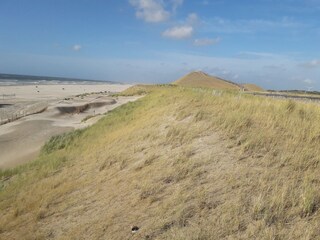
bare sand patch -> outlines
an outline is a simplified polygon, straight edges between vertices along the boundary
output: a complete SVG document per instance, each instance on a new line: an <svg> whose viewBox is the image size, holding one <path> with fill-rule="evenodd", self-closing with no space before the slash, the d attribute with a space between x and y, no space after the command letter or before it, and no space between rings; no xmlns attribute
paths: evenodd
<svg viewBox="0 0 320 240"><path fill-rule="evenodd" d="M61 133L72 130L72 127L61 127L53 125L53 121L45 120L21 120L19 124L15 126L12 126L12 130L8 133L0 135L0 152L1 156L0 167L12 167L29 160L35 158L44 142L53 135L61 134Z"/></svg>

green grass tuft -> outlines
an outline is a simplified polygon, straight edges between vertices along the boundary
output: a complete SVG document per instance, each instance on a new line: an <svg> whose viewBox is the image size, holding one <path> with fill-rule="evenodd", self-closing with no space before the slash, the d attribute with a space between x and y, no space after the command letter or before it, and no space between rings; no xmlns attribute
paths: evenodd
<svg viewBox="0 0 320 240"><path fill-rule="evenodd" d="M63 149L69 146L79 138L84 131L83 129L79 129L68 133L66 133L59 135L51 137L49 141L42 147L41 152L43 154L49 154L55 151Z"/></svg>

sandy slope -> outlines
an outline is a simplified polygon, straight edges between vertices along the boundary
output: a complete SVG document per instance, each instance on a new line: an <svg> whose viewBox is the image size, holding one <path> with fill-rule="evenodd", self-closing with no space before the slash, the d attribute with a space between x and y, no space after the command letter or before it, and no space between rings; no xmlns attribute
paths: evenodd
<svg viewBox="0 0 320 240"><path fill-rule="evenodd" d="M2 92L17 94L15 98L0 100L0 103L12 104L5 110L14 112L24 109L33 104L45 101L48 107L44 112L27 116L17 120L0 126L0 168L5 168L12 167L30 160L34 159L43 144L52 136L66 132L71 130L85 127L94 123L104 115L101 115L116 107L128 102L137 99L133 97L127 97L111 98L108 93L92 94L85 96L74 97L70 95L81 94L85 91L92 92L104 91L102 92L118 92L128 87L128 85L116 85L105 84L101 85L42 85L35 88L40 90L39 94L34 93L35 86L17 86L0 88ZM63 109L69 109L78 108L88 105L83 112L63 112ZM5 111L0 108L0 115ZM91 117L86 121L82 120L87 117Z"/></svg>

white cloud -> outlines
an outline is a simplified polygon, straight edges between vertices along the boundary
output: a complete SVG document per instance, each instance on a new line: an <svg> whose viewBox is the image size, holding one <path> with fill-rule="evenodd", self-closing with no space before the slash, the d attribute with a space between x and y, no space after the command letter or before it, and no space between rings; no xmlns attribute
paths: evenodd
<svg viewBox="0 0 320 240"><path fill-rule="evenodd" d="M143 20L147 22L157 23L167 21L170 17L174 15L177 8L183 4L184 0L129 0L129 2L136 10L136 17ZM176 24L176 26L169 28L162 32L162 36L167 38L176 39L184 39L192 37L194 30L195 26L199 20L197 13L190 13L185 20L181 22ZM195 44L205 44L209 45L209 42L206 43L200 42L197 40ZM172 9L168 11L166 8L172 7Z"/></svg>
<svg viewBox="0 0 320 240"><path fill-rule="evenodd" d="M183 25L179 25L168 29L163 32L162 35L164 37L175 39L184 39L192 37L194 30L194 25L198 22L198 18L197 14L193 13L190 13L187 18L184 22Z"/></svg>
<svg viewBox="0 0 320 240"><path fill-rule="evenodd" d="M136 8L136 17L140 19L142 19L147 22L151 22L155 23L162 22L168 20L170 16L170 12L166 11L163 4L163 1L159 0L129 0L130 4Z"/></svg>
<svg viewBox="0 0 320 240"><path fill-rule="evenodd" d="M82 48L82 46L78 44L76 44L72 46L72 50L76 51L80 51Z"/></svg>
<svg viewBox="0 0 320 240"><path fill-rule="evenodd" d="M248 51L244 51L239 53L238 52L237 56L243 58L255 59L262 58L267 58L272 59L283 58L286 56L282 55L273 53L263 52L256 52Z"/></svg>
<svg viewBox="0 0 320 240"><path fill-rule="evenodd" d="M171 0L172 4L173 11L174 11L180 6L183 4L184 0Z"/></svg>
<svg viewBox="0 0 320 240"><path fill-rule="evenodd" d="M308 68L313 68L320 67L320 60L314 60L301 64L301 66Z"/></svg>
<svg viewBox="0 0 320 240"><path fill-rule="evenodd" d="M187 19L187 23L191 25L193 25L197 23L199 18L198 19L198 15L196 13L192 13L188 15Z"/></svg>
<svg viewBox="0 0 320 240"><path fill-rule="evenodd" d="M175 27L168 29L162 33L162 36L169 38L176 39L183 39L190 38L192 35L194 30L192 26L184 25L185 26Z"/></svg>
<svg viewBox="0 0 320 240"><path fill-rule="evenodd" d="M276 20L262 19L248 19L250 20L240 19L234 20L217 17L206 20L205 25L207 32L234 33L244 33L265 32L278 30L289 29L296 29L294 30L304 29L308 26L291 18L285 17Z"/></svg>
<svg viewBox="0 0 320 240"><path fill-rule="evenodd" d="M269 64L271 65L267 65L262 68L272 71L285 71L287 70L285 66L282 64L277 65L275 64Z"/></svg>
<svg viewBox="0 0 320 240"><path fill-rule="evenodd" d="M178 7L179 7L183 4L184 0L165 0L167 1L161 0L129 0L129 2L132 6L136 8L136 17L141 19L147 22L157 23L167 21L171 16L171 15L175 13ZM166 10L165 6L170 7L172 7L171 10Z"/></svg>
<svg viewBox="0 0 320 240"><path fill-rule="evenodd" d="M207 46L216 44L220 42L222 40L219 38L210 39L208 38L205 38L201 39L196 39L193 41L193 45L196 46Z"/></svg>
<svg viewBox="0 0 320 240"><path fill-rule="evenodd" d="M303 82L307 84L313 84L314 82L314 81L308 78L306 79L304 79Z"/></svg>

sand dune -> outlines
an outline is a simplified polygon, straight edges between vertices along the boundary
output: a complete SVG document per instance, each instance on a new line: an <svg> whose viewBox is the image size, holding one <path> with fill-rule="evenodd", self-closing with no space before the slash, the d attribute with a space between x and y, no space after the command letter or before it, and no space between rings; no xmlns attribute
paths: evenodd
<svg viewBox="0 0 320 240"><path fill-rule="evenodd" d="M207 87L217 89L227 89L238 90L242 89L242 86L238 84L217 77L211 76L203 72L199 71L200 72L192 72L184 76L173 83L174 84L183 86L194 87Z"/></svg>
<svg viewBox="0 0 320 240"><path fill-rule="evenodd" d="M265 90L259 86L255 84L243 84L244 88L248 91L254 91L258 92L263 91Z"/></svg>
<svg viewBox="0 0 320 240"><path fill-rule="evenodd" d="M210 76L209 74L199 71L195 72L192 72L173 82L173 84L182 86L191 87L203 87L216 89L231 90L257 91L263 91L265 90L255 84L241 84L217 77L213 76Z"/></svg>

